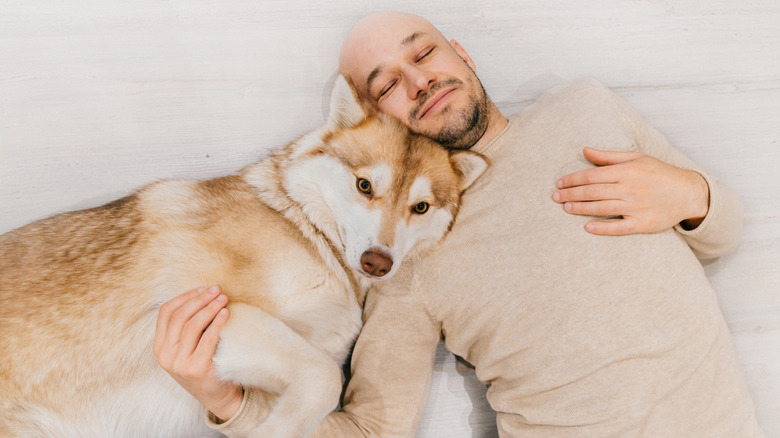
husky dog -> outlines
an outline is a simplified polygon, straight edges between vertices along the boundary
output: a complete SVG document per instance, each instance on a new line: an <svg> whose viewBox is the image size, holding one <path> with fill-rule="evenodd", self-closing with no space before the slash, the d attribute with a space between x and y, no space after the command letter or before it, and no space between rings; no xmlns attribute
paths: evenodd
<svg viewBox="0 0 780 438"><path fill-rule="evenodd" d="M214 361L218 377L279 394L271 414L252 436L299 438L311 434L325 415L337 406L341 388L341 366L361 326L361 304L370 282L391 277L409 251L440 240L454 223L462 192L488 167L485 158L470 151L447 151L428 139L413 134L396 121L361 104L347 79L339 77L335 83L327 124L234 175L204 181L170 180L154 183L129 196L97 208L60 214L0 235L0 437L199 437L220 435L204 426L202 407L157 365L151 348L159 305L183 291L207 284L220 284L229 298L230 320L223 329Z"/></svg>

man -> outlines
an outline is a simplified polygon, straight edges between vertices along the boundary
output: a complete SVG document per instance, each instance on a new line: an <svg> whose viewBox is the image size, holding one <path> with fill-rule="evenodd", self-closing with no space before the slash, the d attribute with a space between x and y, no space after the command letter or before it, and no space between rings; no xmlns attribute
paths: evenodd
<svg viewBox="0 0 780 438"><path fill-rule="evenodd" d="M365 324L356 344L343 410L325 418L316 436L414 436L430 386L435 347L442 339L449 350L474 364L478 378L490 384L488 395L501 436L545 437L656 436L762 437L716 297L696 259L718 256L735 248L741 232L741 207L735 195L674 150L625 103L593 80L550 91L529 107L507 120L487 97L475 74L475 64L458 42L448 41L425 19L396 12L367 16L352 29L342 45L340 69L351 76L360 94L381 110L448 147L477 149L493 161L490 168L465 195L456 226L441 245L420 259L407 260L401 272L368 295L364 311ZM160 314L154 348L161 365L211 411L210 424L231 436L241 436L262 421L274 399L252 388L243 389L214 380L210 365L218 333L227 319L215 294L190 292L175 299ZM588 145L620 149L614 153L585 148L585 157L601 168L587 164L579 153ZM587 216L622 217L618 220L592 220Z"/></svg>

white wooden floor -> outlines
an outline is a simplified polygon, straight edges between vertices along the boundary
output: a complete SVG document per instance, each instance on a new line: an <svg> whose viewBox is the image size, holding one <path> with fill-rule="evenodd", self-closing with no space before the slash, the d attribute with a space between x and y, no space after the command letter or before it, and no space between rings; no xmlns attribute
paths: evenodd
<svg viewBox="0 0 780 438"><path fill-rule="evenodd" d="M488 92L508 115L521 108L549 86L592 75L617 91L669 137L672 143L742 195L746 210L745 236L737 252L707 265L705 270L717 290L756 403L760 422L770 437L780 437L780 153L780 3L775 0L547 0L429 1L385 0L368 3L351 0L221 1L86 0L59 2L52 0L0 0L0 233L56 212L99 205L157 179L171 177L210 177L231 172L322 122L336 65L338 45L351 24L369 12L388 8L423 14L469 51ZM475 379L472 371L441 350L431 397L420 437L494 437L493 417L484 399L484 386Z"/></svg>

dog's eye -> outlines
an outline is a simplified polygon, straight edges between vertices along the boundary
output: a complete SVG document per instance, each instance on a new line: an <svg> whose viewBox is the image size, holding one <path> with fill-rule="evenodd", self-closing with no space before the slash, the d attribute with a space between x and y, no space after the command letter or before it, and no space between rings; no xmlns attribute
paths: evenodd
<svg viewBox="0 0 780 438"><path fill-rule="evenodd" d="M429 204L426 202L420 202L412 208L412 211L417 214L423 214L427 212L429 208Z"/></svg>
<svg viewBox="0 0 780 438"><path fill-rule="evenodd" d="M372 191L371 183L367 180L363 178L358 178L357 181L357 187L360 192L366 195L371 195Z"/></svg>

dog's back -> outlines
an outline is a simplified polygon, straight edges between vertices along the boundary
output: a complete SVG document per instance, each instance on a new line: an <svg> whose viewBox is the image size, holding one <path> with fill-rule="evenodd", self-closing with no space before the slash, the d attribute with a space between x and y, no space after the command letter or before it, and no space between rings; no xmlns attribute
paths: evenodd
<svg viewBox="0 0 780 438"><path fill-rule="evenodd" d="M327 272L316 252L293 225L257 199L249 185L238 175L206 181L166 181L148 187L133 196L94 209L67 213L42 220L0 236L0 322L0 411L0 434L7 436L34 434L82 434L89 423L79 416L99 414L90 430L96 437L107 431L100 427L108 417L120 417L116 403L159 385L177 395L178 400L163 397L166 402L185 402L183 407L168 407L144 398L145 410L159 404L157 413L148 413L166 419L181 417L181 413L172 416L170 410L198 412L197 406L157 367L151 345L158 305L179 292L198 285L219 282L230 295L231 302L263 307L269 313L295 312L282 297L262 294L282 290L278 282L295 291L297 282L321 283ZM174 433L185 434L188 428L173 421ZM123 435L138 429L141 425L125 424ZM155 425L154 433L165 436L159 424ZM68 429L70 421L78 423L78 428ZM78 412L87 406L90 412Z"/></svg>

